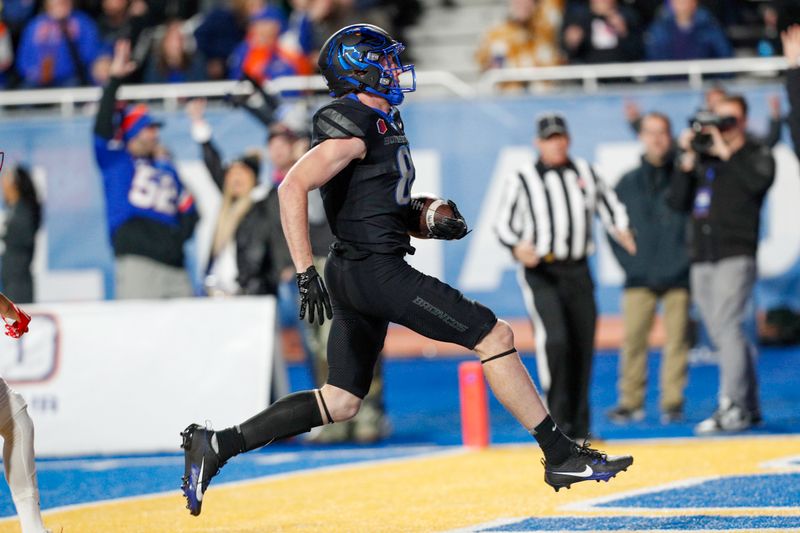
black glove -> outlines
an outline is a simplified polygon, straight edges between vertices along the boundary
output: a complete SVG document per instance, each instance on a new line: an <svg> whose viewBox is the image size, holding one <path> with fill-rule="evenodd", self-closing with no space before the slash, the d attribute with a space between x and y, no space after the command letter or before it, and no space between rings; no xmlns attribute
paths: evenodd
<svg viewBox="0 0 800 533"><path fill-rule="evenodd" d="M431 231L432 237L436 239L451 240L457 240L462 238L469 233L466 222L464 218L459 211L456 205L451 199L446 202L452 209L455 217L445 217L443 220L435 222Z"/></svg>
<svg viewBox="0 0 800 533"><path fill-rule="evenodd" d="M312 264L305 272L296 274L296 278L301 300L299 316L300 320L304 320L307 307L309 323L313 324L315 320L315 313L318 318L318 324L321 326L324 322L325 317L323 313L323 307L328 319L332 319L333 315L329 295L322 279Z"/></svg>

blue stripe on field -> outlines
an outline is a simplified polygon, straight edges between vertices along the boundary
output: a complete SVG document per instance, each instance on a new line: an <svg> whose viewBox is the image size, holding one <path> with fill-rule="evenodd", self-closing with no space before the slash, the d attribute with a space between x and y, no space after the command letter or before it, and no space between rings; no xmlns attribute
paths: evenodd
<svg viewBox="0 0 800 533"><path fill-rule="evenodd" d="M47 460L37 462L41 504L43 509L117 498L169 491L179 491L184 465L183 454L118 458ZM407 457L429 453L437 449L424 447L360 448L330 447L323 449L292 444L270 446L265 451L246 454L232 459L214 480L214 484L229 482L316 468L369 461ZM8 487L5 483L0 483L0 517L16 515Z"/></svg>
<svg viewBox="0 0 800 533"><path fill-rule="evenodd" d="M742 530L781 529L796 531L800 526L800 516L750 516L744 517L693 515L694 516L650 517L620 516L585 518L531 518L500 526L477 530L484 533L496 532L574 531L588 531L597 530L610 531L633 530L676 530L680 531L703 530L722 530L738 529Z"/></svg>
<svg viewBox="0 0 800 533"><path fill-rule="evenodd" d="M669 508L718 508L755 507L797 507L800 503L800 473L784 474L776 473L751 476L734 476L710 480L688 487L666 489L658 492L623 498L598 505L598 507Z"/></svg>

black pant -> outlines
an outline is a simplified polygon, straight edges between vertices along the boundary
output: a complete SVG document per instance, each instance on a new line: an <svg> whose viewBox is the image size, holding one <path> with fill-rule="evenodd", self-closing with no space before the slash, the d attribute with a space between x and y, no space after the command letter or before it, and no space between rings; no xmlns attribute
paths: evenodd
<svg viewBox="0 0 800 533"><path fill-rule="evenodd" d="M525 269L524 278L527 286L522 286L533 323L536 339L537 361L540 383L546 395L548 408L554 420L568 436L578 439L588 436L590 428L590 411L588 395L594 345L595 326L597 313L594 297L594 287L587 262L583 261L543 263L532 269Z"/></svg>
<svg viewBox="0 0 800 533"><path fill-rule="evenodd" d="M325 279L331 296L333 315L327 353L329 372L328 383L345 390L363 399L369 390L377 358L382 349L389 322L397 323L431 339L453 343L472 349L491 331L497 321L492 311L436 278L422 274L407 263L402 256L362 252L337 242L328 258L325 270Z"/></svg>

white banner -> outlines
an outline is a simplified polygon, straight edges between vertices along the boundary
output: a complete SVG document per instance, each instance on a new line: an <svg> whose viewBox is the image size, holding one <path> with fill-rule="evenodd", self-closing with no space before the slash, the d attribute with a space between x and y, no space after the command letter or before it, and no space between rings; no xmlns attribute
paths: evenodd
<svg viewBox="0 0 800 533"><path fill-rule="evenodd" d="M191 422L204 424L207 419L216 428L222 428L250 417L268 404L276 337L275 300L271 297L244 297L223 299L190 299L163 301L123 301L25 306L33 317L29 332L18 342L3 336L0 340L0 373L27 401L36 427L36 448L38 455L113 454L179 450L179 433Z"/></svg>

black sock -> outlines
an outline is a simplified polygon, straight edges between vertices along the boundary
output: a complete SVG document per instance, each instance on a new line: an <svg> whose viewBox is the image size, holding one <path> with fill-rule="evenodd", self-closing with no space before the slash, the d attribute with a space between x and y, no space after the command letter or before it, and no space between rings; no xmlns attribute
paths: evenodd
<svg viewBox="0 0 800 533"><path fill-rule="evenodd" d="M530 432L537 441L541 448L545 456L545 460L552 465L557 465L561 464L570 456L573 443L557 426L549 414L545 419Z"/></svg>
<svg viewBox="0 0 800 533"><path fill-rule="evenodd" d="M225 460L237 454L259 448L274 441L298 435L309 431L315 427L323 425L323 421L314 391L304 391L288 395L280 399L261 412L241 424L217 433L220 459Z"/></svg>
<svg viewBox="0 0 800 533"><path fill-rule="evenodd" d="M218 455L222 461L226 461L230 458L246 451L243 436L239 426L232 426L232 427L216 432L218 451Z"/></svg>

